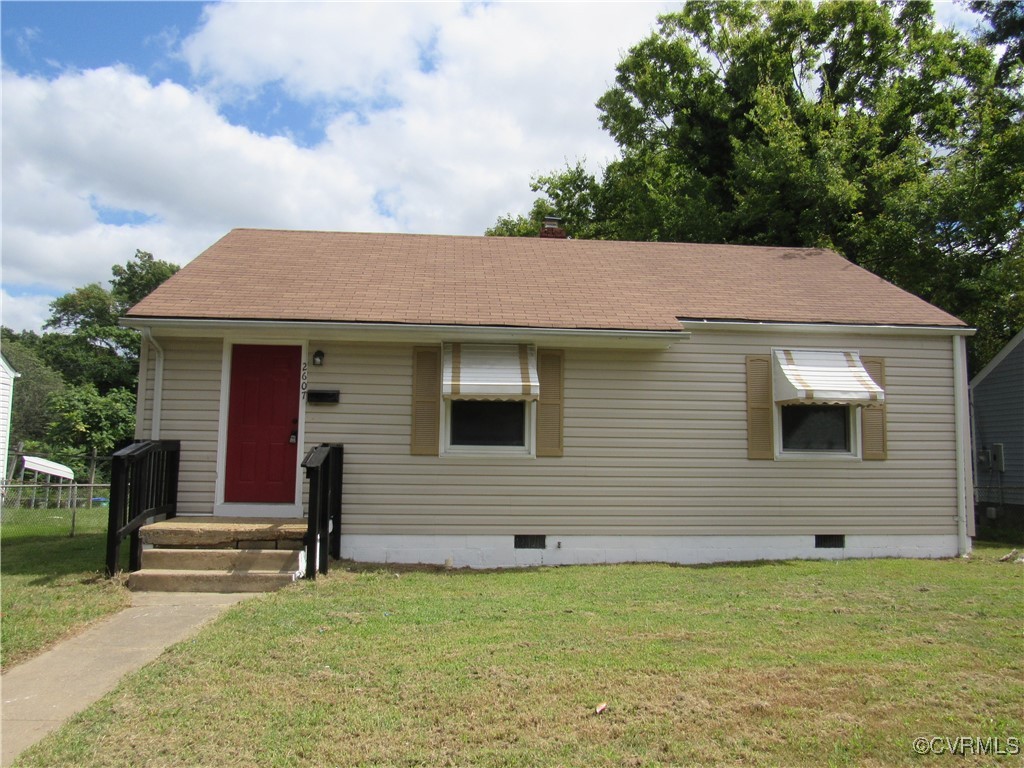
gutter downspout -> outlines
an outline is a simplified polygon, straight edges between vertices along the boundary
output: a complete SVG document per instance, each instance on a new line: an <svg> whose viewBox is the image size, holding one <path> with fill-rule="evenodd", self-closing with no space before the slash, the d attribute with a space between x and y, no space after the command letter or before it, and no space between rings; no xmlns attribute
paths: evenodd
<svg viewBox="0 0 1024 768"><path fill-rule="evenodd" d="M968 463L971 459L970 445L966 442L970 439L969 412L967 385L966 346L962 336L953 336L954 412L956 448L957 527L958 539L958 554L964 558L971 553L971 542L968 531L968 514L972 511L968 501L973 497L971 472Z"/></svg>
<svg viewBox="0 0 1024 768"><path fill-rule="evenodd" d="M155 375L152 412L151 439L160 440L161 422L162 398L165 353L162 347L156 341L148 325L141 329L144 340L156 350Z"/></svg>

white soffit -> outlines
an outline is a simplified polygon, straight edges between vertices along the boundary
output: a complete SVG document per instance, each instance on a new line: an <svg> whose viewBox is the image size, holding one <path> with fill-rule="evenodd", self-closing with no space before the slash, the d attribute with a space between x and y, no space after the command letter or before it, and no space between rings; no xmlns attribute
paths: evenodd
<svg viewBox="0 0 1024 768"><path fill-rule="evenodd" d="M864 367L857 352L814 350L783 350L774 350L773 377L774 399L777 404L841 404L867 406L876 406L884 403L884 391L870 376Z"/></svg>
<svg viewBox="0 0 1024 768"><path fill-rule="evenodd" d="M535 400L539 394L539 381L537 372L536 349L533 345L521 344L479 344L445 343L444 348L443 375L443 396L452 399L501 400Z"/></svg>

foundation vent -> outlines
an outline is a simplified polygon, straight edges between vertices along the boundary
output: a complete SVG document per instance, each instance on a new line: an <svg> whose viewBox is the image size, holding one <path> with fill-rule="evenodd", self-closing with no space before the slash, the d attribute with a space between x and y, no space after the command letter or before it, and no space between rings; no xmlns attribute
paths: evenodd
<svg viewBox="0 0 1024 768"><path fill-rule="evenodd" d="M838 534L815 535L815 548L824 549L841 549L845 548L845 535Z"/></svg>
<svg viewBox="0 0 1024 768"><path fill-rule="evenodd" d="M514 549L546 549L546 535L514 535Z"/></svg>

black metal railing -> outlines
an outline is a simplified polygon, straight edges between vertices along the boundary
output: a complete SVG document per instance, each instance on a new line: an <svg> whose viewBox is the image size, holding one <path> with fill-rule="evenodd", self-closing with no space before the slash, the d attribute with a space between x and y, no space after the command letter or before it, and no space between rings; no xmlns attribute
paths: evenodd
<svg viewBox="0 0 1024 768"><path fill-rule="evenodd" d="M112 576L120 570L121 545L125 538L130 538L129 571L135 571L141 568L142 545L139 530L148 520L162 515L169 519L176 515L177 505L180 441L164 440L135 441L113 455L109 508L106 561L107 574Z"/></svg>
<svg viewBox="0 0 1024 768"><path fill-rule="evenodd" d="M329 558L341 558L341 507L344 446L339 444L322 444L311 449L304 458L302 464L309 482L308 511L308 527L305 539L306 555L306 578L315 579L318 572L326 575L329 571Z"/></svg>

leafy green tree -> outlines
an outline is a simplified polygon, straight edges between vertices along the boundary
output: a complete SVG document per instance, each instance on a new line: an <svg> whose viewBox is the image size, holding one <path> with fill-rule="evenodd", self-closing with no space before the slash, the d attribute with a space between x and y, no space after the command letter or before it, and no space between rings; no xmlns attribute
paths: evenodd
<svg viewBox="0 0 1024 768"><path fill-rule="evenodd" d="M544 198L537 198L528 217L521 215L514 216L510 213L499 217L494 226L485 230L485 236L524 237L538 237L544 217L554 213L554 206ZM535 182L533 186L534 192L538 189Z"/></svg>
<svg viewBox="0 0 1024 768"><path fill-rule="evenodd" d="M178 270L177 266L154 258L149 252L138 251L125 266L114 265L110 290L97 283L78 288L51 302L51 315L45 327L58 332L43 334L39 341L39 352L49 365L59 371L69 383L77 385L93 383L102 394L118 388L135 389L140 341L136 331L118 326L118 320L127 310Z"/></svg>
<svg viewBox="0 0 1024 768"><path fill-rule="evenodd" d="M989 10L994 36L987 43L937 26L929 2L760 1L745 3L718 1L685 4L681 11L661 17L658 30L632 48L619 64L614 86L598 100L601 124L619 144L620 156L595 177L578 165L534 179L534 186L564 219L571 236L617 239L751 243L829 248L980 327L973 360L976 367L1024 324L1020 293L1024 151L1020 66L995 59L994 41L1019 42L1019 2L1007 23L1002 4Z"/></svg>
<svg viewBox="0 0 1024 768"><path fill-rule="evenodd" d="M79 475L86 472L91 455L106 456L134 434L136 377L140 342L137 332L118 326L118 320L127 310L178 270L177 266L154 258L151 254L139 250L125 265L114 265L110 290L97 283L78 288L52 301L47 333L40 334L30 331L16 332L2 328L2 350L21 375L15 386L12 413L12 443L24 442L32 449L75 467Z"/></svg>
<svg viewBox="0 0 1024 768"><path fill-rule="evenodd" d="M36 443L46 438L50 420L47 404L50 395L62 391L65 385L60 374L48 366L33 349L31 337L27 343L9 329L3 328L0 335L3 354L20 375L16 380L13 388L12 401L10 445L15 446L21 443Z"/></svg>
<svg viewBox="0 0 1024 768"><path fill-rule="evenodd" d="M491 237L535 237L539 234L540 225L522 215L514 216L511 213L498 217L493 227L486 228L484 235Z"/></svg>
<svg viewBox="0 0 1024 768"><path fill-rule="evenodd" d="M121 387L131 387L136 374L138 347L137 332L117 326L118 311L111 292L97 283L75 289L51 302L51 315L45 327L57 332L44 333L40 338L39 350L50 365L59 371L68 383L76 385L93 384L102 392Z"/></svg>
<svg viewBox="0 0 1024 768"><path fill-rule="evenodd" d="M970 0L969 7L974 11L982 15L990 25L990 29L982 32L981 39L989 44L1006 46L1001 56L997 72L997 79L1000 84L1006 84L1016 77L1019 78L1024 64L1024 2L1020 0Z"/></svg>
<svg viewBox="0 0 1024 768"><path fill-rule="evenodd" d="M157 259L150 253L138 249L133 258L124 265L113 265L112 270L114 276L111 282L111 293L118 316L121 316L178 271L180 267L169 262Z"/></svg>
<svg viewBox="0 0 1024 768"><path fill-rule="evenodd" d="M50 396L48 405L52 420L48 427L47 439L53 455L59 460L74 467L77 474L83 474L89 455L108 456L118 447L133 438L135 417L135 395L126 389L113 389L102 395L92 383L68 387Z"/></svg>

